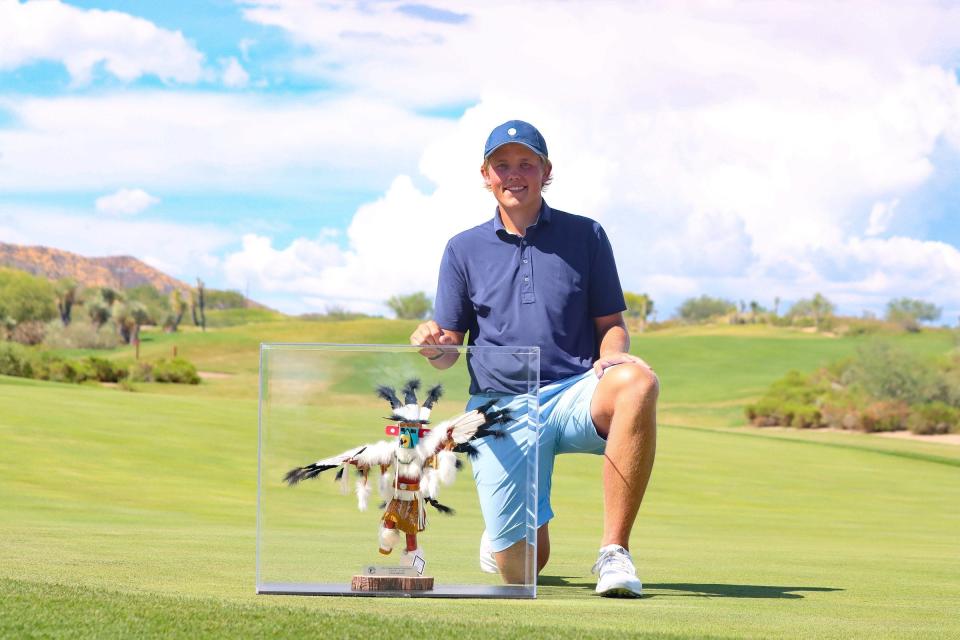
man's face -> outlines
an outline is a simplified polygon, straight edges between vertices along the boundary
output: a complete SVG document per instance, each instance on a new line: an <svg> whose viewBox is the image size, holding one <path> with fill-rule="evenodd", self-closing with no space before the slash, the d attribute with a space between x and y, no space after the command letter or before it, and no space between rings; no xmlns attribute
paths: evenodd
<svg viewBox="0 0 960 640"><path fill-rule="evenodd" d="M492 153L481 170L485 182L494 195L501 207L507 210L535 203L539 205L543 183L549 174L549 169L537 154L523 144L505 144Z"/></svg>

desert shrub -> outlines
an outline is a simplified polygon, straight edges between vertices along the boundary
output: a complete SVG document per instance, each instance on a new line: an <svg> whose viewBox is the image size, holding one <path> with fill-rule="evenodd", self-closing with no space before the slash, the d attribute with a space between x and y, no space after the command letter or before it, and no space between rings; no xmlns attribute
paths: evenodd
<svg viewBox="0 0 960 640"><path fill-rule="evenodd" d="M889 431L908 429L916 433L945 433L951 430L960 430L960 353L954 352L939 361L921 359L882 341L863 346L852 358L835 362L807 376L794 371L772 384L764 395L754 404L746 408L747 417L755 426L788 425L799 428L827 427L868 432Z"/></svg>
<svg viewBox="0 0 960 640"><path fill-rule="evenodd" d="M805 375L797 371L790 371L785 377L773 383L765 395L755 403L746 407L746 414L751 423L757 426L794 426L800 428L814 428L822 425L818 400L830 390L829 381L821 375Z"/></svg>
<svg viewBox="0 0 960 640"><path fill-rule="evenodd" d="M842 393L831 393L821 401L820 408L821 421L824 426L832 428L866 432L895 431L905 429L911 412L911 407L902 401L888 400L878 400L867 395L848 390Z"/></svg>
<svg viewBox="0 0 960 640"><path fill-rule="evenodd" d="M98 327L84 319L77 318L65 328L59 321L48 323L44 344L51 348L64 349L110 349L119 345L120 339L113 327L108 324Z"/></svg>
<svg viewBox="0 0 960 640"><path fill-rule="evenodd" d="M124 364L93 356L70 360L51 355L45 355L38 364L36 377L52 381L61 382L80 383L88 381L103 382L118 382L128 376L128 368Z"/></svg>
<svg viewBox="0 0 960 640"><path fill-rule="evenodd" d="M646 331L654 331L670 329L683 326L684 322L678 318L673 318L661 321L649 322L646 326Z"/></svg>
<svg viewBox="0 0 960 640"><path fill-rule="evenodd" d="M748 420L756 426L781 426L789 423L785 416L787 412L782 409L782 404L778 399L767 397L763 397L756 403L747 406L745 410Z"/></svg>
<svg viewBox="0 0 960 640"><path fill-rule="evenodd" d="M795 326L814 326L819 330L829 330L833 325L832 317L835 311L835 305L821 294L817 292L812 298L799 300L792 305L786 314L792 321Z"/></svg>
<svg viewBox="0 0 960 640"><path fill-rule="evenodd" d="M187 360L178 357L167 360L167 359L158 360L153 364L152 377L155 382L177 383L190 384L199 384L200 379L195 366Z"/></svg>
<svg viewBox="0 0 960 640"><path fill-rule="evenodd" d="M0 343L0 375L19 377L33 377L34 371L32 360L27 350L18 344Z"/></svg>
<svg viewBox="0 0 960 640"><path fill-rule="evenodd" d="M160 325L166 317L170 310L169 297L149 284L146 284L126 289L124 293L125 300L130 303L135 302L140 303L143 310L142 324Z"/></svg>
<svg viewBox="0 0 960 640"><path fill-rule="evenodd" d="M404 319L422 319L428 317L433 309L433 303L426 293L421 291L413 293L391 296L385 303L388 308L395 313L397 318Z"/></svg>
<svg viewBox="0 0 960 640"><path fill-rule="evenodd" d="M820 407L821 415L821 419L824 425L829 428L838 429L859 430L861 421L859 412L850 402L836 401L822 403Z"/></svg>
<svg viewBox="0 0 960 640"><path fill-rule="evenodd" d="M942 379L944 387L944 401L949 405L960 408L960 354L957 354L949 361L944 368Z"/></svg>
<svg viewBox="0 0 960 640"><path fill-rule="evenodd" d="M115 383L124 378L129 374L127 368L124 364L93 356L88 356L85 360L93 374L92 378L101 382L110 382Z"/></svg>
<svg viewBox="0 0 960 640"><path fill-rule="evenodd" d="M52 359L47 363L45 379L56 382L80 383L89 380L96 380L96 373L93 367L85 360L66 360Z"/></svg>
<svg viewBox="0 0 960 640"><path fill-rule="evenodd" d="M942 400L945 393L944 383L934 364L919 358L911 353L884 342L873 342L858 349L857 353L841 376L841 382L846 385L856 386L875 398L901 401L911 404L935 400Z"/></svg>
<svg viewBox="0 0 960 640"><path fill-rule="evenodd" d="M683 301L678 309L678 316L687 323L701 323L736 311L736 304L729 300L702 295L696 298L689 298Z"/></svg>
<svg viewBox="0 0 960 640"><path fill-rule="evenodd" d="M59 366L65 359L57 355L47 352L41 352L36 359L34 366L33 378L44 380L50 380L50 370L55 365Z"/></svg>
<svg viewBox="0 0 960 640"><path fill-rule="evenodd" d="M227 309L240 309L247 307L247 301L245 297L241 292L233 290L228 290L204 289L205 306L207 310L214 309L220 310Z"/></svg>
<svg viewBox="0 0 960 640"><path fill-rule="evenodd" d="M960 431L960 409L941 402L933 402L916 406L907 420L907 428L913 433L923 435L943 434Z"/></svg>
<svg viewBox="0 0 960 640"><path fill-rule="evenodd" d="M796 428L816 428L822 426L822 417L821 412L817 407L809 405L796 405L793 410L790 422L790 426Z"/></svg>
<svg viewBox="0 0 960 640"><path fill-rule="evenodd" d="M58 316L55 304L56 295L53 284L44 278L33 275L24 271L8 268L0 268L0 318L10 317L14 322L19 323L30 321L46 321Z"/></svg>
<svg viewBox="0 0 960 640"><path fill-rule="evenodd" d="M125 378L131 382L149 382L153 381L153 366L151 363L144 361L138 361L129 366L127 378Z"/></svg>
<svg viewBox="0 0 960 640"><path fill-rule="evenodd" d="M904 430L907 425L907 420L910 415L910 406L902 401L878 400L867 405L861 415L861 430L868 432L882 432Z"/></svg>
<svg viewBox="0 0 960 640"><path fill-rule="evenodd" d="M13 329L10 335L10 339L21 344L28 345L35 345L40 343L44 340L46 329L46 323L38 320L19 322Z"/></svg>
<svg viewBox="0 0 960 640"><path fill-rule="evenodd" d="M888 321L898 324L908 331L915 332L920 331L922 322L932 322L939 318L942 310L931 303L920 300L903 297L888 302L886 317Z"/></svg>

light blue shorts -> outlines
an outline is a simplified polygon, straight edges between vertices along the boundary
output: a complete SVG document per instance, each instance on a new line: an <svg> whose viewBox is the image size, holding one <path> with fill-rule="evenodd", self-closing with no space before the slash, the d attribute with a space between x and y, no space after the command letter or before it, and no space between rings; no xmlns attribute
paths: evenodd
<svg viewBox="0 0 960 640"><path fill-rule="evenodd" d="M466 409L471 410L493 399L497 399L496 408L508 408L517 419L505 427L507 435L502 438L487 437L474 442L478 455L471 460L486 528L494 551L502 551L522 539L532 537L536 533L527 529L527 514L534 508L528 499L530 482L535 476L537 484L536 526L540 527L554 517L550 502L551 483L555 455L562 453L580 453L603 454L607 442L598 434L592 419L590 408L592 397L599 380L592 369L582 374L554 382L541 388L539 394L540 423L537 431L539 442L538 461L529 456L533 437L527 412L532 399L525 395L479 394L471 397Z"/></svg>

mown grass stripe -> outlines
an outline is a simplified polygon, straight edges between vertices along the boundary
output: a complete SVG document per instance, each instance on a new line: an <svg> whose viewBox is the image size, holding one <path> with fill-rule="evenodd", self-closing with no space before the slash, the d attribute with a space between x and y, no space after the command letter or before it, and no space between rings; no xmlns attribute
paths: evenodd
<svg viewBox="0 0 960 640"><path fill-rule="evenodd" d="M786 442L834 448L868 452L889 456L939 464L955 467L960 467L960 458L953 458L912 451L885 449L841 443L810 440L787 437L778 437L755 433L749 433L727 429L694 427L686 425L667 424L661 426L685 430L730 436L735 436L764 439L770 441Z"/></svg>

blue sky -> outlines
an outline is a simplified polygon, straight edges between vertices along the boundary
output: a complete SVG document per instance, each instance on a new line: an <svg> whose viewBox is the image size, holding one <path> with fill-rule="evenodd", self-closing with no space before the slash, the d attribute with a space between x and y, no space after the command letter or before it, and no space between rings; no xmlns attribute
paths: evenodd
<svg viewBox="0 0 960 640"><path fill-rule="evenodd" d="M294 314L343 307L384 314L383 301L397 292L433 291L441 249L450 235L492 216L492 202L479 183L480 148L489 129L511 117L532 120L548 138L556 178L546 195L552 206L600 219L612 239L625 289L650 292L664 318L686 297L703 293L768 305L824 293L845 313L880 312L892 297L919 297L944 307L944 322L956 323L960 308L960 6L954 3L851 2L840 11L828 3L601 3L313 2L286 0L31 3L0 1L0 242L50 245L86 255L132 254L188 282L200 276L211 286L242 289L261 301Z"/></svg>

